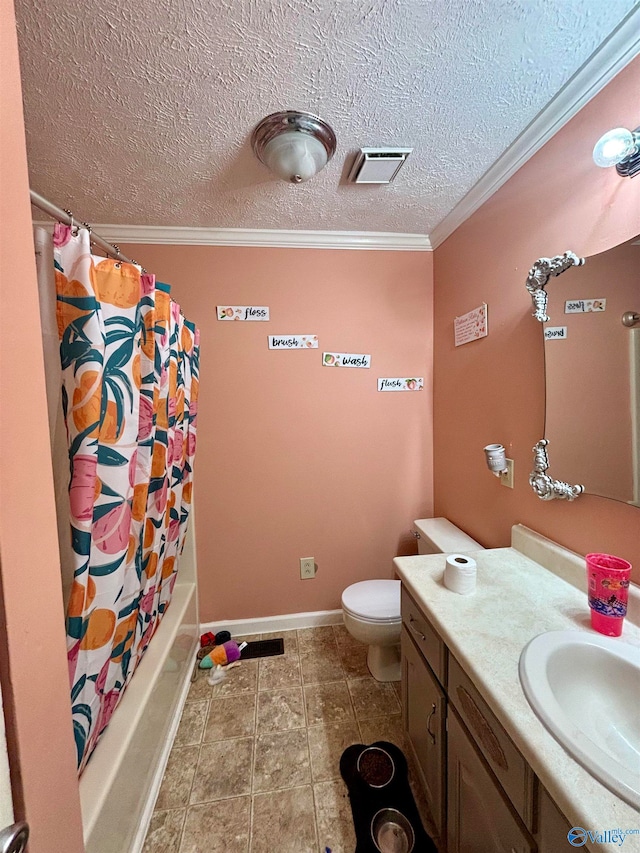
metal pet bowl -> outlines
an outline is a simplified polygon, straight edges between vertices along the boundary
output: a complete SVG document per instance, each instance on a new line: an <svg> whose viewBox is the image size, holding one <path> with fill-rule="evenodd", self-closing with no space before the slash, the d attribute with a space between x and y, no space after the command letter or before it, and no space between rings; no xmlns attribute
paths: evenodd
<svg viewBox="0 0 640 853"><path fill-rule="evenodd" d="M385 750L376 746L372 746L365 749L361 752L357 760L356 769L362 780L371 787L376 788L382 788L389 784L395 775L395 763L389 753Z"/></svg>
<svg viewBox="0 0 640 853"><path fill-rule="evenodd" d="M374 816L371 825L371 833L376 849L382 853L410 853L414 850L415 836L414 831L409 821L400 811L392 808L380 809Z"/></svg>

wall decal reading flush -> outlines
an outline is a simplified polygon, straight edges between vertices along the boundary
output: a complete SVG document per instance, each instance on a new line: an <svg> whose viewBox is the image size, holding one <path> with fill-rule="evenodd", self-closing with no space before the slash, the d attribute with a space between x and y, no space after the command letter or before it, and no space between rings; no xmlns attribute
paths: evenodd
<svg viewBox="0 0 640 853"><path fill-rule="evenodd" d="M499 477L501 473L507 471L506 453L503 445L499 444L489 444L484 449L487 465L490 471L497 477Z"/></svg>

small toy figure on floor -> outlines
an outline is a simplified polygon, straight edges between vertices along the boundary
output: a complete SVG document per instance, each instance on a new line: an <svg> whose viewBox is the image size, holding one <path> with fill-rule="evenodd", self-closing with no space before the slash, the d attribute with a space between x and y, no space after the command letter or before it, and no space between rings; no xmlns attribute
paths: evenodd
<svg viewBox="0 0 640 853"><path fill-rule="evenodd" d="M200 636L200 644L201 648L208 646L222 645L224 643L231 640L231 634L227 631L222 630L216 633L207 632Z"/></svg>
<svg viewBox="0 0 640 853"><path fill-rule="evenodd" d="M207 678L208 683L212 686L215 686L225 678L228 670L241 666L240 660L227 664L226 666L216 665L214 669L208 670L209 674Z"/></svg>
<svg viewBox="0 0 640 853"><path fill-rule="evenodd" d="M204 669L210 669L218 665L225 666L234 662L240 659L242 650L247 644L243 643L239 645L234 641L230 640L216 646L200 660L199 668Z"/></svg>

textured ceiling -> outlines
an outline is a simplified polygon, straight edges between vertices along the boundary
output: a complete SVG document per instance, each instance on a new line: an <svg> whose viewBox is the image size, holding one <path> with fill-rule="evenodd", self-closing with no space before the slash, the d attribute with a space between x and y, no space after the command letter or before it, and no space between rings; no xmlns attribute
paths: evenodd
<svg viewBox="0 0 640 853"><path fill-rule="evenodd" d="M93 4L71 0L17 0L31 187L87 221L119 224L374 231L429 233L464 195L635 5L634 0L317 0L100 0ZM338 151L325 170L307 184L295 186L276 180L253 156L249 142L252 129L265 114L282 109L301 109L318 114L332 125L338 138ZM382 187L356 186L344 182L354 153L360 146L405 145L415 149L394 184Z"/></svg>

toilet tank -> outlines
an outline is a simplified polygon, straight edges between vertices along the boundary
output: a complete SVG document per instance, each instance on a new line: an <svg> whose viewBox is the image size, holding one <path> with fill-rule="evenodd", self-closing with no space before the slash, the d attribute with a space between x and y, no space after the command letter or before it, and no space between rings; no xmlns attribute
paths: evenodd
<svg viewBox="0 0 640 853"><path fill-rule="evenodd" d="M430 518L414 520L414 530L417 540L419 554L450 553L462 553L479 550L484 550L481 545L445 518Z"/></svg>

